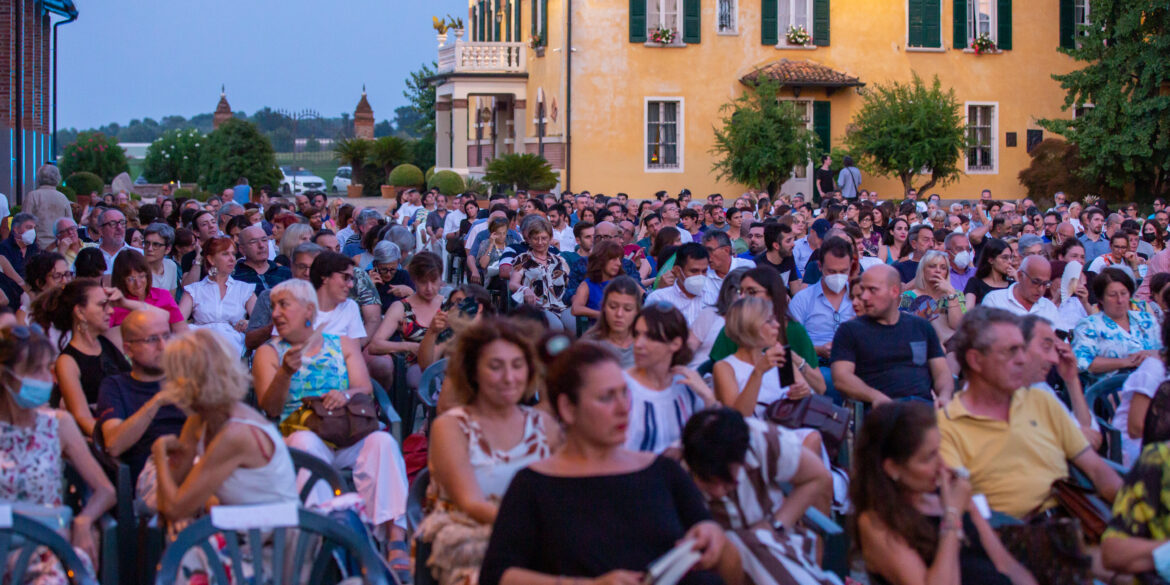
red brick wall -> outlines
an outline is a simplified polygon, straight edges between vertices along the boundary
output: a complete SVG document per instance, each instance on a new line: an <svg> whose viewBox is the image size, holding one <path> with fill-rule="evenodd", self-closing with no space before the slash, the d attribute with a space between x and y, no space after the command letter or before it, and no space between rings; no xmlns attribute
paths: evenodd
<svg viewBox="0 0 1170 585"><path fill-rule="evenodd" d="M48 133L51 128L51 20L48 14L42 14L34 0L0 0L0 124L9 127L14 127L18 114L26 130ZM15 76L13 70L22 55L15 48L17 2L23 2L24 8L21 46L23 54L22 72L23 78L21 88L14 87ZM24 96L22 112L15 112L17 90Z"/></svg>

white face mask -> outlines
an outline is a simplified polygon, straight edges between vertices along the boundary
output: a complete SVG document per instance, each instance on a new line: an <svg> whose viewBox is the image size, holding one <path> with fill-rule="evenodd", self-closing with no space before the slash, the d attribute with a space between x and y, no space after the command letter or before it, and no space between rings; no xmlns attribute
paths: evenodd
<svg viewBox="0 0 1170 585"><path fill-rule="evenodd" d="M36 240L37 235L36 234L35 229L29 229L22 233L21 238L25 245L32 245Z"/></svg>
<svg viewBox="0 0 1170 585"><path fill-rule="evenodd" d="M694 275L686 278L683 282L683 287L689 295L698 296L702 293L706 283L707 277L703 275Z"/></svg>
<svg viewBox="0 0 1170 585"><path fill-rule="evenodd" d="M823 276L822 279L827 287L834 293L839 293L847 287L849 277L845 274L832 274Z"/></svg>
<svg viewBox="0 0 1170 585"><path fill-rule="evenodd" d="M972 253L969 251L963 251L956 254L953 259L954 265L960 269L965 269L970 265Z"/></svg>

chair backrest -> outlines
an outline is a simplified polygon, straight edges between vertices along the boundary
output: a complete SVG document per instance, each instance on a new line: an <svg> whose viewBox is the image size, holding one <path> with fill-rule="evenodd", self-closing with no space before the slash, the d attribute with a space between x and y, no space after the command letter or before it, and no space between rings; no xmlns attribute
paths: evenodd
<svg viewBox="0 0 1170 585"><path fill-rule="evenodd" d="M426 493L430 483L429 472L429 468L424 468L418 474L410 485L406 507L406 518L409 531L413 533L421 523L423 516L423 507L425 503Z"/></svg>
<svg viewBox="0 0 1170 585"><path fill-rule="evenodd" d="M328 463L307 452L290 447L288 450L297 471L305 470L310 474L299 493L300 501L304 503L319 481L325 481L329 486L333 496L338 496L347 491L347 487L339 472Z"/></svg>
<svg viewBox="0 0 1170 585"><path fill-rule="evenodd" d="M1100 380L1088 387L1085 391L1085 399L1091 412L1107 421L1111 421L1120 400L1120 391L1128 377L1128 373L1117 373Z"/></svg>
<svg viewBox="0 0 1170 585"><path fill-rule="evenodd" d="M4 582L17 583L24 582L29 563L35 551L41 546L47 547L56 558L60 561L72 583L87 585L98 585L98 582L85 566L68 541L47 526L30 518L12 511L11 507L5 506L4 511L0 511L0 517L11 517L11 526L0 526L0 576ZM17 553L15 563L8 560L13 552Z"/></svg>
<svg viewBox="0 0 1170 585"><path fill-rule="evenodd" d="M448 362L448 358L443 358L431 364L421 375L420 381L417 390L419 400L429 409L434 409L437 405L438 395L443 383Z"/></svg>
<svg viewBox="0 0 1170 585"><path fill-rule="evenodd" d="M155 581L156 585L171 585L176 582L184 556L192 549L202 550L209 562L209 582L219 585L248 582L289 584L304 583L316 585L339 582L348 577L360 577L365 585L392 585L397 583L371 544L334 520L307 510L299 509L295 531L286 526L267 527L259 526L241 531L220 529L213 524L214 514L205 517L184 529L164 554ZM241 534L251 550L252 580L246 581L243 573L245 562L241 550ZM224 540L223 556L212 546L211 538L217 535ZM355 562L359 568L358 574L345 575L344 566ZM271 555L255 554L265 542L270 542ZM350 563L339 563L334 552L348 553ZM289 563L286 557L286 548L293 545L294 556ZM271 565L265 568L264 557L270 557Z"/></svg>

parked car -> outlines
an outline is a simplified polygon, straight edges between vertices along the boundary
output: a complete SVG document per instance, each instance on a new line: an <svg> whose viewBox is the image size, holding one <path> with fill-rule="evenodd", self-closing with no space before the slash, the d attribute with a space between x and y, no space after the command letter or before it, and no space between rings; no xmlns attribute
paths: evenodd
<svg viewBox="0 0 1170 585"><path fill-rule="evenodd" d="M293 194L300 194L310 191L324 191L326 187L325 180L313 174L302 167L294 169L292 167L282 166L281 169L282 174L281 189L282 193L286 195Z"/></svg>
<svg viewBox="0 0 1170 585"><path fill-rule="evenodd" d="M344 192L351 185L352 179L352 168L349 166L340 166L337 170L332 182L331 188L334 193L341 191Z"/></svg>

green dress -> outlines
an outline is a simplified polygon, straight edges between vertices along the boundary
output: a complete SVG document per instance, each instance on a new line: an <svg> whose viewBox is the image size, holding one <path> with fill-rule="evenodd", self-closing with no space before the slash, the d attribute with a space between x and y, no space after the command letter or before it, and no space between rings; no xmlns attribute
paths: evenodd
<svg viewBox="0 0 1170 585"><path fill-rule="evenodd" d="M786 336L789 347L798 355L803 358L810 364L818 364L815 348L806 330L800 323L790 319L786 328ZM720 333L713 344L710 354L711 363L717 362L734 353L738 350L738 346L727 337L725 327Z"/></svg>

